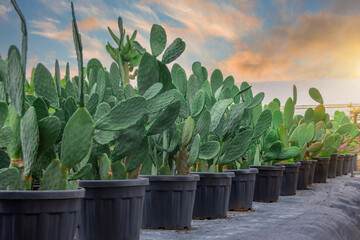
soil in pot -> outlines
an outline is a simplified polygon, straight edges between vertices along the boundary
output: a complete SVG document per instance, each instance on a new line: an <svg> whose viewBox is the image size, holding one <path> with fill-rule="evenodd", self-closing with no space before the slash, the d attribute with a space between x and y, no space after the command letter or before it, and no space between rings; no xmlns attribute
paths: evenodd
<svg viewBox="0 0 360 240"><path fill-rule="evenodd" d="M81 180L78 185L86 189L85 197L83 198L82 203L81 220L79 226L80 238L81 240L120 239L139 239L140 235L140 228L145 190L145 186L148 185L148 179L142 178L137 179L121 180L111 180L107 181L99 180Z"/></svg>
<svg viewBox="0 0 360 240"><path fill-rule="evenodd" d="M330 155L329 167L328 174L328 178L334 178L336 177L337 161L338 161L337 159L339 155L338 153L334 153Z"/></svg>
<svg viewBox="0 0 360 240"><path fill-rule="evenodd" d="M317 161L315 170L313 183L326 183L327 178L328 174L329 164L330 158L328 157L317 157L316 159Z"/></svg>
<svg viewBox="0 0 360 240"><path fill-rule="evenodd" d="M310 170L310 166L312 162L308 160L299 160L294 162L296 162L302 163L301 164L299 168L299 173L297 185L297 190L306 190L308 185L309 175Z"/></svg>
<svg viewBox="0 0 360 240"><path fill-rule="evenodd" d="M347 175L349 174L350 166L350 161L352 157L352 155L350 154L345 154L344 157L343 166L342 173L343 175Z"/></svg>
<svg viewBox="0 0 360 240"><path fill-rule="evenodd" d="M231 172L213 173L206 173L198 172L193 174L199 174L200 179L197 183L197 187L195 200L193 212L193 219L200 219L198 220L210 219L225 218L227 214L228 207L231 189L232 179L235 175Z"/></svg>
<svg viewBox="0 0 360 240"><path fill-rule="evenodd" d="M313 182L314 178L315 171L316 167L317 160L314 159L312 159L308 161L311 161L310 169L309 173L308 186L311 186Z"/></svg>
<svg viewBox="0 0 360 240"><path fill-rule="evenodd" d="M191 225L192 216L195 199L197 184L200 178L199 175L194 174L189 176L179 175L174 176L168 175L151 176L147 175L142 177L149 179L149 184L146 188L146 190L143 215L141 227L143 228L156 229L189 229Z"/></svg>
<svg viewBox="0 0 360 240"><path fill-rule="evenodd" d="M250 169L230 170L225 170L225 172L232 172L236 175L232 179L231 191L230 196L229 205L228 209L232 211L246 211L252 209L254 193L256 176L258 171L255 167Z"/></svg>
<svg viewBox="0 0 360 240"><path fill-rule="evenodd" d="M283 173L283 177L281 186L280 195L285 196L289 196L296 195L297 184L298 180L299 172L299 168L301 164L302 163L298 162L296 163L284 163L276 164L276 166L284 166L285 168Z"/></svg>
<svg viewBox="0 0 360 240"><path fill-rule="evenodd" d="M53 240L70 240L74 239L75 232L81 207L81 199L85 194L85 190L81 188L77 190L55 191L0 191L0 221L1 225L0 236L1 240Z"/></svg>
<svg viewBox="0 0 360 240"><path fill-rule="evenodd" d="M343 164L345 155L339 155L337 159L337 165L336 172L336 176L342 176L343 172Z"/></svg>
<svg viewBox="0 0 360 240"><path fill-rule="evenodd" d="M254 193L254 201L261 202L276 202L279 198L281 187L282 182L283 172L285 168L284 166L250 166L250 168L256 168L260 172L256 176L255 188Z"/></svg>

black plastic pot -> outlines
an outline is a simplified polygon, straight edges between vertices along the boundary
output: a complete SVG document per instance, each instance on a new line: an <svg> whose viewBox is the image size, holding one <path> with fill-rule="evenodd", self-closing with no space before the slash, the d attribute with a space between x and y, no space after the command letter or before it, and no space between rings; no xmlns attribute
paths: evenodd
<svg viewBox="0 0 360 240"><path fill-rule="evenodd" d="M337 159L337 163L336 176L342 176L343 174L343 164L345 155L339 155Z"/></svg>
<svg viewBox="0 0 360 240"><path fill-rule="evenodd" d="M308 161L311 161L310 169L309 173L308 186L311 186L313 182L314 178L315 171L316 167L317 160L314 159L312 159Z"/></svg>
<svg viewBox="0 0 360 240"><path fill-rule="evenodd" d="M355 160L354 165L354 170L356 174L358 171L358 166L357 162L358 154L355 153L354 156L354 162Z"/></svg>
<svg viewBox="0 0 360 240"><path fill-rule="evenodd" d="M310 160L299 160L295 162L297 162L301 163L300 167L299 168L299 173L297 185L297 190L306 190L308 185L309 175L310 171L310 167L312 163Z"/></svg>
<svg viewBox="0 0 360 240"><path fill-rule="evenodd" d="M319 157L315 158L317 161L314 176L313 183L326 183L328 174L329 164L330 158L328 157Z"/></svg>
<svg viewBox="0 0 360 240"><path fill-rule="evenodd" d="M254 193L254 201L261 202L276 202L279 198L281 187L282 182L283 172L285 168L284 166L250 166L250 168L257 168L259 172L256 176L255 188Z"/></svg>
<svg viewBox="0 0 360 240"><path fill-rule="evenodd" d="M349 172L351 175L352 178L354 175L353 171L354 173L354 169L355 159L354 161L355 157L354 154L349 154L351 155L350 160Z"/></svg>
<svg viewBox="0 0 360 240"><path fill-rule="evenodd" d="M192 174L196 174L200 176L200 179L197 183L197 187L195 201L194 205L192 218L202 220L206 219L210 219L225 218L227 214L228 207L231 189L232 178L235 176L233 172L211 173L204 173L200 172L198 173L190 173Z"/></svg>
<svg viewBox="0 0 360 240"><path fill-rule="evenodd" d="M337 159L339 155L338 153L334 153L330 155L329 167L328 172L328 178L335 178L336 176L337 163Z"/></svg>
<svg viewBox="0 0 360 240"><path fill-rule="evenodd" d="M350 165L350 161L352 157L352 155L350 154L345 154L343 164L343 170L342 174L344 175L348 175L349 173Z"/></svg>
<svg viewBox="0 0 360 240"><path fill-rule="evenodd" d="M77 190L55 191L0 191L0 239L3 240L55 240L70 240L74 239L77 222L81 207L81 199L86 194L84 189Z"/></svg>
<svg viewBox="0 0 360 240"><path fill-rule="evenodd" d="M251 169L229 170L225 170L225 172L232 172L236 175L232 179L231 191L228 209L232 211L244 211L252 209L254 192L256 176L258 171L255 167Z"/></svg>
<svg viewBox="0 0 360 240"><path fill-rule="evenodd" d="M80 240L123 239L139 239L140 233L140 225L141 221L144 195L145 195L145 186L148 185L148 179L140 178L139 179L123 180L111 180L107 181L97 180L81 180L78 185L86 189L85 197L83 198L82 203L81 220L79 226Z"/></svg>
<svg viewBox="0 0 360 240"><path fill-rule="evenodd" d="M284 166L285 168L283 174L282 184L281 186L280 195L285 196L289 196L296 195L297 184L298 180L299 172L299 168L301 164L300 162L296 163L284 163L276 164L276 166Z"/></svg>
<svg viewBox="0 0 360 240"><path fill-rule="evenodd" d="M181 229L190 228L196 192L197 184L200 178L199 175L194 174L189 176L179 175L173 176L167 175L151 176L147 175L142 177L149 179L149 184L146 188L146 192L144 204L144 208L141 228L160 229Z"/></svg>

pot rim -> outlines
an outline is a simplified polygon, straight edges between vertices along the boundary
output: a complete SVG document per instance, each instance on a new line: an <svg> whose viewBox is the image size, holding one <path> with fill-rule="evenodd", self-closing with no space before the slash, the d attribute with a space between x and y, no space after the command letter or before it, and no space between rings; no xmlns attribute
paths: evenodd
<svg viewBox="0 0 360 240"><path fill-rule="evenodd" d="M257 168L250 168L248 169L244 169L228 170L223 170L226 172L232 172L236 175L242 175L255 174L259 172Z"/></svg>
<svg viewBox="0 0 360 240"><path fill-rule="evenodd" d="M277 166L285 166L285 168L290 167L296 167L301 165L301 163L300 162L296 162L294 163L278 163L274 165Z"/></svg>
<svg viewBox="0 0 360 240"><path fill-rule="evenodd" d="M148 179L139 177L138 179L126 179L120 180L122 179L114 180L80 180L79 182L79 186L84 187L100 188L109 187L123 187L140 186L144 186L149 184L149 183Z"/></svg>
<svg viewBox="0 0 360 240"><path fill-rule="evenodd" d="M50 200L55 199L68 199L83 198L85 195L85 189L83 188L78 188L80 189L72 190L47 190L43 191L39 190L27 190L29 191L23 190L0 190L0 199L26 200L35 199L46 199Z"/></svg>
<svg viewBox="0 0 360 240"><path fill-rule="evenodd" d="M220 178L226 178L233 177L236 175L232 172L190 172L191 176L192 175L196 174L200 176L200 178L203 177Z"/></svg>
<svg viewBox="0 0 360 240"><path fill-rule="evenodd" d="M276 170L274 171L284 170L285 168L285 166L264 166L250 165L250 168L257 168L259 170L274 170L272 171Z"/></svg>
<svg viewBox="0 0 360 240"><path fill-rule="evenodd" d="M153 181L170 182L184 181L187 182L199 181L200 180L200 176L197 174L193 174L189 175L140 175L141 178L145 178L148 179L149 182Z"/></svg>

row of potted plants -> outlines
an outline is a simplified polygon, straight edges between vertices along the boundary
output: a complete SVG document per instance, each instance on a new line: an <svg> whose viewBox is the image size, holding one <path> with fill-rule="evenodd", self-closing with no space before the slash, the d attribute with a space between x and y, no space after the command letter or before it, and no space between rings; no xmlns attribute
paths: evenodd
<svg viewBox="0 0 360 240"><path fill-rule="evenodd" d="M179 37L167 46L166 31L159 25L153 24L150 33L150 51L145 50L136 40L136 31L128 35L119 16L118 22L119 34L107 28L116 45L107 44L106 49L114 61L108 71L97 58L92 59L83 68L82 44L72 3L72 30L78 65L78 75L71 78L68 63L65 76L61 79L59 63L55 60L55 76L41 62L33 69L30 81L26 80L27 32L26 21L15 0L11 1L21 20L23 35L21 53L15 45L9 48L7 61L0 59L0 218L3 239L73 239L78 224L79 239L139 239L140 228L165 229L182 229L191 227L191 219L212 219L226 217L228 210L251 210L253 201L277 202L279 195L295 195L297 189L305 189L313 182L323 182L328 177L345 174L349 171L349 155L336 155L340 144L359 135L359 130L342 112L336 112L333 122L325 111L321 94L314 88L309 89L310 96L320 104L315 109L309 108L303 116L294 114L297 97L296 86L282 111L278 98L263 106L264 93L253 95L250 84L244 82L238 88L232 76L225 77L218 68L210 74L200 62L193 63L191 76L187 77L184 69L175 62L169 70L168 64L173 62L184 52L186 45ZM136 88L130 84L136 78ZM331 160L322 157L331 156Z"/></svg>

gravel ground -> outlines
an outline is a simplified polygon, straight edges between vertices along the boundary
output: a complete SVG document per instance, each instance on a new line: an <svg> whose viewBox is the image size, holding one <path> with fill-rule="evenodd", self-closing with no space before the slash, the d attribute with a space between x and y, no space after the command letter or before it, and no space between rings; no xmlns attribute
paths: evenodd
<svg viewBox="0 0 360 240"><path fill-rule="evenodd" d="M228 212L227 219L209 220L192 220L192 229L180 231L176 230L141 230L140 240L159 240L192 239L196 240L209 239L213 240L218 239L247 239L282 240L313 239L320 240L324 239L329 240L355 240L360 239L360 179L358 174L354 177L340 177L333 179L328 179L328 183L322 184L316 184L308 190L298 191L297 196L281 197L278 203L254 203L254 210L247 212Z"/></svg>

